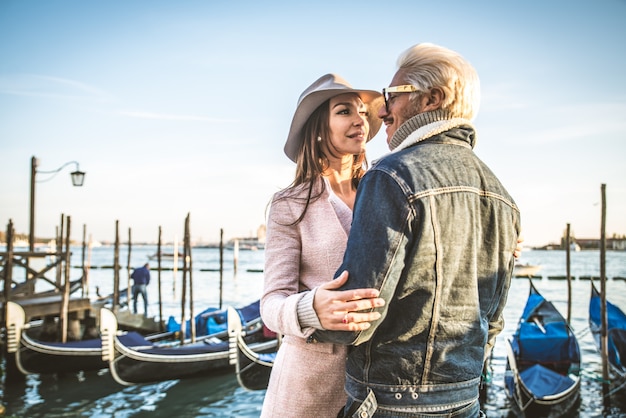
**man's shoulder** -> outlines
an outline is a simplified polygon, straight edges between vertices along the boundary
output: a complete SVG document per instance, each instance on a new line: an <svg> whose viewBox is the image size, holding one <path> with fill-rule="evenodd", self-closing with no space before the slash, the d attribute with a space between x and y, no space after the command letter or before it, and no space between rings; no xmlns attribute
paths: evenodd
<svg viewBox="0 0 626 418"><path fill-rule="evenodd" d="M138 267L140 268L136 268L131 275L144 275L149 274L149 269L148 269L145 267Z"/></svg>
<svg viewBox="0 0 626 418"><path fill-rule="evenodd" d="M373 172L377 170L384 170L388 167L394 165L398 157L397 153L389 153L374 161L373 162L370 168L367 172Z"/></svg>
<svg viewBox="0 0 626 418"><path fill-rule="evenodd" d="M394 173L402 170L403 167L407 167L420 168L415 166L414 161L418 156L415 147L409 147L409 148L388 154L375 161L365 175L372 173L380 172L389 173Z"/></svg>

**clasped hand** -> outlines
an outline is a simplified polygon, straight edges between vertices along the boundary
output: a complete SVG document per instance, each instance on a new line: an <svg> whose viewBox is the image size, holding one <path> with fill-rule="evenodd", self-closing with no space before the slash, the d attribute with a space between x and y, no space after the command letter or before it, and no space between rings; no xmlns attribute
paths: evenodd
<svg viewBox="0 0 626 418"><path fill-rule="evenodd" d="M348 272L344 271L340 276L318 287L313 302L313 307L323 328L327 330L340 331L361 331L369 328L372 322L382 317L379 312L368 310L385 305L385 300L379 297L379 290L371 288L357 289L340 291L336 290L347 282Z"/></svg>

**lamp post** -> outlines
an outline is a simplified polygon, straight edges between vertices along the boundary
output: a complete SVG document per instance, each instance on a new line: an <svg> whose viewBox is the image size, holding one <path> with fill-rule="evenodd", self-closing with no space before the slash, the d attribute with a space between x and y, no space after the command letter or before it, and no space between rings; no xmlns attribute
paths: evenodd
<svg viewBox="0 0 626 418"><path fill-rule="evenodd" d="M29 237L29 251L34 252L35 234L35 192L36 174L38 173L54 175L47 180L50 179L65 167L71 164L75 164L76 170L70 173L73 186L79 187L83 185L84 181L85 172L79 170L78 162L74 161L67 162L57 169L50 171L38 171L37 168L39 161L34 155L31 159L31 171L30 194L30 214Z"/></svg>

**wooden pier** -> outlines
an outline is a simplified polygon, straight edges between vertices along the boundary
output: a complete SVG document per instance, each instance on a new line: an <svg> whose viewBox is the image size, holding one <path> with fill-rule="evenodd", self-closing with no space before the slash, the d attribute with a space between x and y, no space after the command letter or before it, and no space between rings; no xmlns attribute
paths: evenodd
<svg viewBox="0 0 626 418"><path fill-rule="evenodd" d="M62 268L62 263L65 253L57 253L51 254L47 253L17 252L0 252L0 280L4 282L3 290L0 294L0 304L4 307L5 302L10 300L22 306L25 311L27 319L35 319L50 315L59 316L64 310L68 313L77 313L82 317L84 311L90 309L90 300L87 298L70 296L81 287L81 280L70 283L68 278L63 282L57 278L53 280L46 276L51 271L56 268L58 270ZM45 257L53 254L56 259L39 270L33 269L30 259ZM13 279L13 269L17 266L25 268L28 276L24 281L18 282ZM44 281L52 286L53 290L37 293L35 291L35 283L38 279ZM4 321L4 308L0 315Z"/></svg>
<svg viewBox="0 0 626 418"><path fill-rule="evenodd" d="M62 295L58 293L43 295L34 295L26 297L13 298L12 301L18 304L24 309L27 321L43 318L47 316L59 316L63 308L63 304ZM78 319L83 319L89 316L89 313L92 307L89 298L69 298L67 310L69 315Z"/></svg>
<svg viewBox="0 0 626 418"><path fill-rule="evenodd" d="M95 315L91 314L92 307L89 299L81 296L85 293L80 291L84 286L84 276L72 283L69 278L70 268L69 262L71 254L69 245L70 220L68 216L65 221L67 228L67 237L64 241L60 236L56 248L46 252L36 251L15 251L13 245L14 228L11 220L8 225L6 234L7 244L6 251L0 253L0 279L3 283L0 299L1 306L0 317L3 325L6 321L6 305L8 301L15 302L23 308L27 321L38 319L47 320L58 324L60 333L59 338L64 343L67 339L69 321L76 322ZM36 293L36 285L39 281L49 284L50 290ZM14 270L20 268L24 269L24 274L18 279L14 279Z"/></svg>

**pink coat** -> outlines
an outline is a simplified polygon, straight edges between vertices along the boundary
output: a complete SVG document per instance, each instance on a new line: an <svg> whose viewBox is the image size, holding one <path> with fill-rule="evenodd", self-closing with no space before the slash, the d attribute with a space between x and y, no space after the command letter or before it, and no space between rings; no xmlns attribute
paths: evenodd
<svg viewBox="0 0 626 418"><path fill-rule="evenodd" d="M301 215L306 195L302 187L298 188L296 199L292 192L281 191L274 196L269 215L265 248L264 291L261 301L261 312L264 323L271 329L284 335L283 341L273 367L263 406L261 417L300 417L309 416L317 418L335 417L347 400L344 392L346 347L328 343L306 343L306 337L313 333L313 328L301 328L298 318L298 303L306 293L334 277L336 269L340 266L346 246L352 214L351 210L333 194L328 185L323 194L309 205L305 218L296 225L290 225Z"/></svg>

